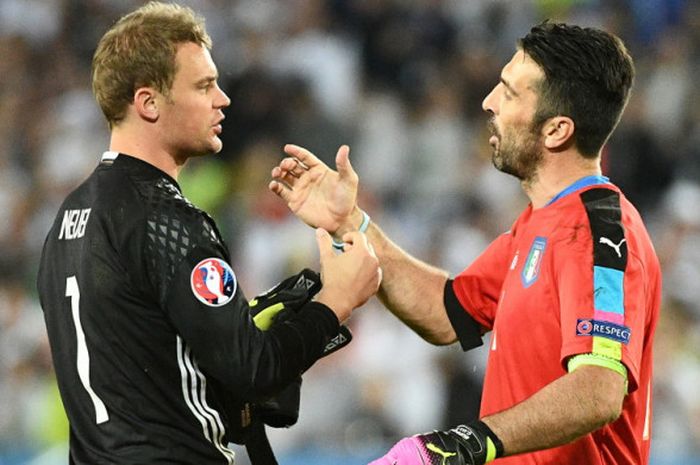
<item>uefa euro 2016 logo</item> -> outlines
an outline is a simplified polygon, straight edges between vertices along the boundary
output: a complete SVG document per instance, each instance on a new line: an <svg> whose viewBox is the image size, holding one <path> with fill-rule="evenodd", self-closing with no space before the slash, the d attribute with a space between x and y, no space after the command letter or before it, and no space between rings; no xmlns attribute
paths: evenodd
<svg viewBox="0 0 700 465"><path fill-rule="evenodd" d="M235 293L237 284L235 276L229 264L220 258L212 257L200 261L193 269L191 275L191 284L192 290L196 298L201 302L209 306L218 307L224 305L230 301Z"/></svg>

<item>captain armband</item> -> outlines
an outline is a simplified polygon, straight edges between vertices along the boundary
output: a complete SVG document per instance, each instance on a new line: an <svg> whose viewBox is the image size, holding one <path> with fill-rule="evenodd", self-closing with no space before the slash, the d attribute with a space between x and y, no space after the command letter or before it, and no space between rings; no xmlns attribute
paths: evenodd
<svg viewBox="0 0 700 465"><path fill-rule="evenodd" d="M453 284L454 280L448 279L445 285L443 301L448 317L463 350L466 351L483 345L481 327L463 307L457 298L453 288Z"/></svg>
<svg viewBox="0 0 700 465"><path fill-rule="evenodd" d="M599 354L588 353L572 356L567 363L567 367L569 374L584 365L590 365L599 366L610 369L618 373L624 377L626 387L628 382L628 371L624 364L618 360Z"/></svg>

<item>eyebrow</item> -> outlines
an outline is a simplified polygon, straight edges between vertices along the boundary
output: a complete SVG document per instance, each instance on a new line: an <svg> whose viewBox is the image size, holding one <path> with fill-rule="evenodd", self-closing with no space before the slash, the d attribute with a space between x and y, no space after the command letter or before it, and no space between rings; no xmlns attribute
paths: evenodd
<svg viewBox="0 0 700 465"><path fill-rule="evenodd" d="M207 76L198 80L195 85L199 86L200 85L208 84L212 82L214 82L218 80L218 75L213 75L211 76Z"/></svg>
<svg viewBox="0 0 700 465"><path fill-rule="evenodd" d="M513 94L516 96L519 96L519 94L506 79L501 76L500 78L500 82Z"/></svg>

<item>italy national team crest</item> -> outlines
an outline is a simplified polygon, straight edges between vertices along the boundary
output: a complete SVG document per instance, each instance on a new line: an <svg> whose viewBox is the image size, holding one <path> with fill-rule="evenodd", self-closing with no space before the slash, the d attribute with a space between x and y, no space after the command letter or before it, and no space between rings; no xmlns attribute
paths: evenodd
<svg viewBox="0 0 700 465"><path fill-rule="evenodd" d="M524 287L526 288L532 285L537 280L546 247L547 239L539 236L535 238L535 239L531 247L521 273L521 280Z"/></svg>
<svg viewBox="0 0 700 465"><path fill-rule="evenodd" d="M192 271L191 276L191 287L194 294L197 299L206 305L216 307L224 305L232 299L235 293L237 284L235 276L230 265L220 258L208 258L199 262Z"/></svg>

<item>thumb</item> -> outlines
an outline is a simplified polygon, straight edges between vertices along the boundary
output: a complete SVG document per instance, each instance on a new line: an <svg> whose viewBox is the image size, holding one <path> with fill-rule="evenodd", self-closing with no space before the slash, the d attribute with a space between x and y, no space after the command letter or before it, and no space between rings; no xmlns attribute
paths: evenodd
<svg viewBox="0 0 700 465"><path fill-rule="evenodd" d="M321 262L323 262L328 258L334 256L333 248L332 243L332 239L329 233L325 229L321 228L316 228L316 237L320 255Z"/></svg>
<svg viewBox="0 0 700 465"><path fill-rule="evenodd" d="M350 150L349 145L342 145L339 149L336 156L336 168L341 178L345 178L355 175L355 172L350 162L349 156Z"/></svg>

